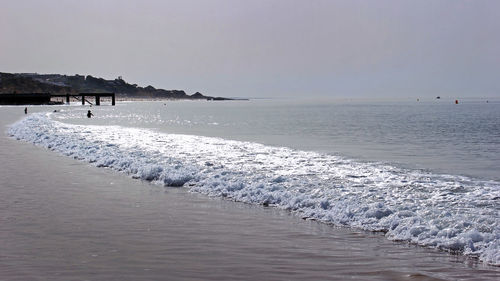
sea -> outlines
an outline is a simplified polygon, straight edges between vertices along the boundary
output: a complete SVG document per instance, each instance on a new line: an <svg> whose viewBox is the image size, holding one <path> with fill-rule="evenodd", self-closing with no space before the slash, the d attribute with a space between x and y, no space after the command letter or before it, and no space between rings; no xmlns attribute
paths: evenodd
<svg viewBox="0 0 500 281"><path fill-rule="evenodd" d="M455 104L454 100L343 100L321 99L300 100L292 99L253 99L228 101L146 101L120 102L115 106L64 105L51 110L33 113L9 126L8 133L11 137L47 148L63 155L89 163L97 167L114 170L124 175L169 188L182 188L196 194L289 211L305 219L339 227L379 232L389 240L421 246L472 258L488 265L500 266L500 100L470 99ZM93 118L87 118L88 109L93 113Z"/></svg>

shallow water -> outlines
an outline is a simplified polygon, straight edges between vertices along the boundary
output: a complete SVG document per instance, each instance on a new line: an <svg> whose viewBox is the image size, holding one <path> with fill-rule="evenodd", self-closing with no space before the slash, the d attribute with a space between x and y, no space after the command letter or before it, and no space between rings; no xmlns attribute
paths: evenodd
<svg viewBox="0 0 500 281"><path fill-rule="evenodd" d="M234 105L241 111L251 111L267 115L287 108L313 114L317 108L306 103L303 109L295 104L265 104L264 112L260 107L263 103L219 103L197 102L172 103L184 108L183 114L191 113L191 119L180 118L170 106L160 102L145 102L138 105L126 104L121 107L104 107L94 110L98 119L83 118L87 108L75 107L51 114L34 114L11 127L10 134L18 138L41 145L69 156L90 162L99 167L108 167L137 178L168 186L184 186L191 191L248 203L269 205L299 213L305 217L337 225L384 232L387 239L410 242L476 257L488 264L500 264L500 236L499 215L500 182L486 178L465 176L460 174L440 174L437 170L408 168L416 163L409 157L407 163L385 163L357 160L337 154L313 151L266 145L254 142L228 140L230 134L241 136L242 131L268 141L272 133L264 133L267 126L289 126L289 130L276 130L293 141L283 142L290 145L297 142L294 122L301 119L281 119L260 124L255 130L241 130L247 119L238 118L230 119L229 114L239 115L228 106ZM417 111L426 113L429 108L418 109L419 105L398 105L412 109L391 110L396 104L362 104L348 110L353 116L366 115L400 116L405 112ZM484 136L476 136L472 146L466 137L459 144L469 148L491 142L489 150L497 150L495 133L485 129ZM477 109L473 106L469 111L480 115L486 128L494 127L495 115L488 119L492 112ZM382 131L399 136L401 145L409 137L401 125L391 125ZM167 131L185 127L198 135L172 134ZM336 112L351 104L329 104L329 111ZM224 138L203 136L213 123L213 134L221 133ZM337 131L338 139L347 138L348 131ZM376 117L378 123L385 125L391 118ZM306 120L314 128L319 128L312 117ZM218 114L209 118L201 118L208 111ZM421 129L424 138L431 138L433 134ZM381 141L381 145L388 149L395 146ZM463 167L472 165L475 161L462 163ZM433 163L440 159L442 155L435 155ZM332 126L344 123L335 119ZM317 133L310 139L321 139ZM379 134L375 134L374 140L381 140ZM480 157L476 161L489 162ZM464 126L472 131L473 125ZM357 127L354 134L363 130ZM218 126L227 127L221 131Z"/></svg>
<svg viewBox="0 0 500 281"><path fill-rule="evenodd" d="M353 159L375 162L381 161L405 167L429 170L438 173L469 176L489 180L500 180L500 174L497 169L500 165L500 101L462 101L458 106L449 101L394 102L310 100L256 100L252 101L217 102L194 102L188 101L123 103L116 107L93 108L96 114L90 124L117 125L129 127L152 128L160 132L219 137L226 139L255 142L268 145L340 155ZM82 108L54 116L56 120L79 124L89 124L89 121L82 117L89 108Z"/></svg>
<svg viewBox="0 0 500 281"><path fill-rule="evenodd" d="M172 279L251 279L262 278L268 280L299 279L342 279L351 278L369 280L455 280L459 279L496 280L499 275L498 268L485 265L475 260L438 251L389 241L381 234L334 227L300 219L300 214L296 216L276 209L206 198L200 195L186 193L185 189L159 188L106 170L89 167L82 163L3 137L1 148L2 159L10 159L10 165L2 165L2 206L1 241L7 241L0 254L0 276L6 276L8 280L45 279L49 278L64 280L71 276L76 279L143 279L156 280L168 277ZM2 108L4 122L13 123L16 108ZM86 125L89 134L93 131Z"/></svg>

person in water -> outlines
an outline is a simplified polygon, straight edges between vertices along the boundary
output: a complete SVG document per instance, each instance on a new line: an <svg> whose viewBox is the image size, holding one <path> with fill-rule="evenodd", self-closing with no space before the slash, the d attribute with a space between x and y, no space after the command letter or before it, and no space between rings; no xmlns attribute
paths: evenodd
<svg viewBox="0 0 500 281"><path fill-rule="evenodd" d="M93 115L90 110L88 110L87 117L90 118L92 117L90 116L94 116Z"/></svg>
<svg viewBox="0 0 500 281"><path fill-rule="evenodd" d="M27 110L28 112L27 107L25 107L24 112L26 114L27 114Z"/></svg>

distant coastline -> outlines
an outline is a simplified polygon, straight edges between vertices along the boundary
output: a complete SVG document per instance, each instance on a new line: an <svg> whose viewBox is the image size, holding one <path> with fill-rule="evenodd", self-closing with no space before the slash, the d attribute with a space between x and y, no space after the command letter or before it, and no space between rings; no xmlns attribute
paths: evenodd
<svg viewBox="0 0 500 281"><path fill-rule="evenodd" d="M113 80L108 80L87 75L37 74L39 73L8 73L0 72L0 104L12 104L12 94L31 94L37 97L38 95L57 94L94 93L111 92L116 94L116 98L120 101L127 100L210 100L216 101L227 100L236 100L231 98L207 96L199 92L189 95L183 90L172 90L158 89L150 85L145 87L141 87L136 84L129 84L120 77ZM21 103L14 101L18 104L24 104L21 99ZM10 96L8 99L7 94Z"/></svg>

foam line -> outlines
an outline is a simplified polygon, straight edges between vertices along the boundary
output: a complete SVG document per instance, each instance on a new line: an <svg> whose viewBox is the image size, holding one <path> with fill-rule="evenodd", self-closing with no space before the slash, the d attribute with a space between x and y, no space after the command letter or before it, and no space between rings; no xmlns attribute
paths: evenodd
<svg viewBox="0 0 500 281"><path fill-rule="evenodd" d="M405 241L477 257L488 264L500 265L500 230L499 219L500 183L493 181L484 181L456 175L441 175L415 170L408 170L378 163L363 163L332 155L268 146L256 143L227 140L210 137L159 133L151 130L110 126L87 126L67 124L52 120L49 114L32 114L9 127L9 134L15 138L42 146L74 158L92 163L98 167L108 167L131 176L166 186L184 186L194 192L250 203L268 205L296 212L309 219L373 231L383 231L388 239Z"/></svg>

